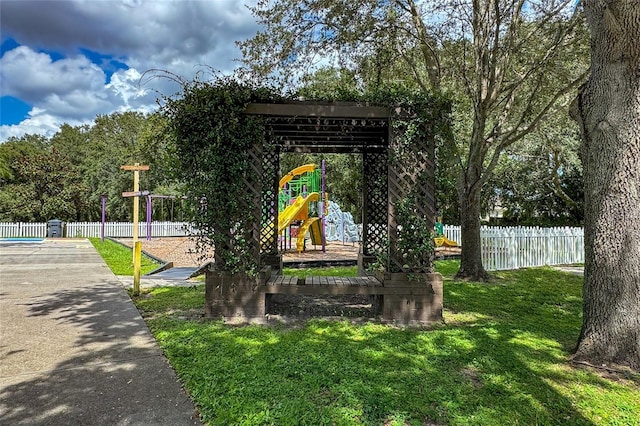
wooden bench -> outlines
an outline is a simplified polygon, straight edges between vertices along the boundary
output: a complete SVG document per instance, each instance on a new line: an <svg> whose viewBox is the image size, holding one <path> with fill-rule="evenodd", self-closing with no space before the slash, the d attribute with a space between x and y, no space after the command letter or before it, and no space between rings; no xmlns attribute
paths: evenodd
<svg viewBox="0 0 640 426"><path fill-rule="evenodd" d="M306 277L272 275L270 267L262 268L258 277L249 277L217 272L207 272L205 316L213 318L235 319L241 321L264 322L272 294L302 295L326 295L330 296L347 295L366 295L375 296L373 303L373 312L382 313L382 320L404 324L423 324L442 320L442 278L440 274L383 274L379 276L341 277L310 276Z"/></svg>
<svg viewBox="0 0 640 426"><path fill-rule="evenodd" d="M366 295L375 295L380 294L384 289L381 282L376 278L372 276L358 277L338 277L312 276L304 277L276 275L269 278L260 290L268 294L289 294L312 295L355 295L359 294Z"/></svg>

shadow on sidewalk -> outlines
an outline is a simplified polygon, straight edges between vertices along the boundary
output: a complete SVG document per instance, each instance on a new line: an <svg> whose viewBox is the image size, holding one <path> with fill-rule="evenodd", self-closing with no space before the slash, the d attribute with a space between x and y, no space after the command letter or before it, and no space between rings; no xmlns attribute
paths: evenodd
<svg viewBox="0 0 640 426"><path fill-rule="evenodd" d="M132 424L183 425L199 423L191 401L181 388L172 369L155 343L142 319L123 289L112 281L104 281L88 288L73 288L27 299L20 303L27 305L27 321L41 321L43 334L50 334L64 329L62 340L75 333L73 341L60 341L57 346L28 348L28 352L35 351L39 357L50 357L53 363L47 363L46 371L36 371L20 364L20 360L10 358L24 356L24 350L8 351L5 361L15 365L18 371L0 378L0 424L61 425L77 424L97 425Z"/></svg>

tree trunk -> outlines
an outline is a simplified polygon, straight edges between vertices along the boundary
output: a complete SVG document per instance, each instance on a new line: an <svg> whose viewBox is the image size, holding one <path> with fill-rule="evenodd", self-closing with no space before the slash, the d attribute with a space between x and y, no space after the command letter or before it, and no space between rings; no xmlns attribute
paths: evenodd
<svg viewBox="0 0 640 426"><path fill-rule="evenodd" d="M469 146L469 154L466 167L459 174L457 187L460 207L461 241L462 248L460 268L455 278L475 281L487 281L489 277L484 268L481 255L480 220L481 207L482 175L486 151L484 147L485 143L485 128L487 120L486 103L480 102L474 107L474 121Z"/></svg>
<svg viewBox="0 0 640 426"><path fill-rule="evenodd" d="M461 238L462 250L460 268L455 278L477 281L487 281L488 275L483 267L481 253L480 222L481 205L480 202L480 191L472 187L470 190L467 185L462 184L463 186L459 188L460 208Z"/></svg>
<svg viewBox="0 0 640 426"><path fill-rule="evenodd" d="M640 9L635 1L621 0L595 1L584 1L585 12L591 31L591 76L580 92L572 112L582 127L584 144L582 153L585 189L585 274L583 292L583 324L574 359L598 365L612 363L640 369Z"/></svg>

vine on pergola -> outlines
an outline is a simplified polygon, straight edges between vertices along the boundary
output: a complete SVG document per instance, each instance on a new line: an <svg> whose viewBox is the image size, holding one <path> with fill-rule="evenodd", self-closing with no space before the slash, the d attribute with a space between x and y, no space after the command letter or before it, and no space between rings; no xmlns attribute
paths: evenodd
<svg viewBox="0 0 640 426"><path fill-rule="evenodd" d="M254 191L264 191L255 159L250 156L260 152L266 142L266 120L264 116L245 114L246 107L251 103L286 103L294 100L270 88L256 87L229 77L217 77L210 81L197 80L182 83L182 97L167 99L161 110L168 120L168 130L174 141L173 162L173 173L184 185L189 206L186 219L193 224L198 231L196 242L198 251L204 257L213 250L216 270L237 273L257 274L260 259L255 250L255 236L261 225L253 214L247 214L248 210L260 209L261 197ZM403 89L394 88L361 94L354 93L351 98L338 101L368 102L391 109L390 125L394 136L394 145L389 154L390 161L401 161L411 168L411 145L420 139L433 141L450 137L449 128L449 102L445 99L415 94ZM407 263L432 263L433 248L430 242L431 225L428 220L415 215L422 200L412 192L398 203L397 220L401 230L395 247L391 247L386 252L401 250ZM419 181L434 178L426 175L414 177Z"/></svg>
<svg viewBox="0 0 640 426"><path fill-rule="evenodd" d="M261 144L266 136L262 117L243 114L246 107L250 102L269 102L280 98L268 88L255 88L228 77L223 77L208 81L195 80L183 83L181 98L167 99L162 111L168 119L168 130L173 135L174 147L172 166L175 177L184 183L189 206L186 219L198 230L196 242L198 252L203 255L214 250L215 268L222 271L256 273L257 262L252 253L249 232L253 227L252 216L246 214L245 206L253 204L253 194L247 191L246 179L256 172L251 169L247 154L255 144Z"/></svg>

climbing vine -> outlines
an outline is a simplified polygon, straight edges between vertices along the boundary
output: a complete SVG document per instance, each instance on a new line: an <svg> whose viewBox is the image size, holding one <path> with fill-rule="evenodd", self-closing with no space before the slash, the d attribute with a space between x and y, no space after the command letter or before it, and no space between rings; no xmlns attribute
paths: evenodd
<svg viewBox="0 0 640 426"><path fill-rule="evenodd" d="M196 80L182 83L181 97L166 99L162 109L168 123L167 129L173 141L172 166L174 177L183 182L189 205L188 219L198 231L197 247L202 256L208 256L214 251L215 270L256 274L258 265L257 245L261 224L261 193L264 189L260 177L261 160L251 156L260 153L265 142L265 123L263 117L244 113L249 103L284 102L288 99L269 88L259 88L230 77L221 77L208 81ZM431 270L433 254L432 232L430 218L421 213L420 203L424 202L424 188L432 188L433 171L416 164L415 150L425 146L424 141L438 141L449 137L449 102L445 99L412 92L399 87L394 87L361 94L353 94L353 98L340 100L363 102L389 107L393 111L391 123L394 140L389 152L389 161L415 171L410 189L395 203L394 210L398 234L384 251L396 262L388 261L385 269L392 272L423 272Z"/></svg>
<svg viewBox="0 0 640 426"><path fill-rule="evenodd" d="M391 272L432 272L434 255L433 228L432 218L425 214L424 203L435 195L428 190L434 187L435 170L420 163L423 156L421 150L429 145L437 154L437 148L446 145L452 138L450 117L451 105L450 100L441 96L432 96L399 87L392 87L370 94L368 98L371 102L391 108L392 114L390 123L394 137L389 146L389 162L395 170L404 169L407 188L394 204L390 213L394 215L397 234L394 239L386 239L386 245L376 255L375 267ZM435 165L436 159L431 158Z"/></svg>
<svg viewBox="0 0 640 426"><path fill-rule="evenodd" d="M162 109L169 122L168 129L174 142L173 163L173 175L184 184L189 206L188 219L198 231L196 242L198 252L204 257L214 251L215 269L222 271L253 273L257 271L257 258L253 244L255 237L255 209L260 207L259 196L261 183L255 169L255 159L249 157L253 147L264 143L265 133L263 119L259 116L244 114L245 108L249 103L272 101L278 97L267 88L257 88L228 77L222 77L209 81L199 81L183 82L182 97L167 99ZM247 188L258 188L258 196L252 191Z"/></svg>

